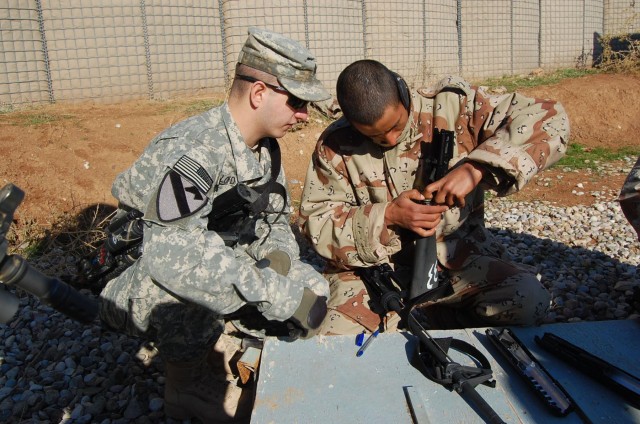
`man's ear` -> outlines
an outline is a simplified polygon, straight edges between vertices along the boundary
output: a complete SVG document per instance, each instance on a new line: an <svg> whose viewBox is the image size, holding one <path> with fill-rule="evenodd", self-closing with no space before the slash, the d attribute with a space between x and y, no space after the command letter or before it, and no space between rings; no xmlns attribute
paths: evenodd
<svg viewBox="0 0 640 424"><path fill-rule="evenodd" d="M254 83L253 83L251 87L249 92L251 105L255 108L259 107L264 101L264 97L268 88L264 83L259 81Z"/></svg>

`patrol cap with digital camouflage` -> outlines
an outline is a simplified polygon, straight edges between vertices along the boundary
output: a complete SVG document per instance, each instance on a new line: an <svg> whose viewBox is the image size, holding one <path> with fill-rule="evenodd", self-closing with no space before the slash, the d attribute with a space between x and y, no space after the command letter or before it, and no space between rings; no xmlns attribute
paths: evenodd
<svg viewBox="0 0 640 424"><path fill-rule="evenodd" d="M300 99L313 102L327 99L331 97L322 84L315 76L317 65L312 53L297 42L278 33L254 27L248 29L249 36L239 55L238 62L250 67L276 76L280 84L288 91Z"/></svg>

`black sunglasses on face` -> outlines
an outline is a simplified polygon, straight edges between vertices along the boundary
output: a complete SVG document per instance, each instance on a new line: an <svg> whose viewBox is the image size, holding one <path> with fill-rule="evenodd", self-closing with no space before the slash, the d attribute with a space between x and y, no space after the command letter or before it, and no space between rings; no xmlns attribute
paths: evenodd
<svg viewBox="0 0 640 424"><path fill-rule="evenodd" d="M267 83L263 81L246 75L236 74L235 77L242 80L254 83L257 82L261 82L267 86L277 91L280 91L287 94L288 98L286 103L295 110L300 110L307 106L309 102L301 99L297 97L291 93L283 87Z"/></svg>

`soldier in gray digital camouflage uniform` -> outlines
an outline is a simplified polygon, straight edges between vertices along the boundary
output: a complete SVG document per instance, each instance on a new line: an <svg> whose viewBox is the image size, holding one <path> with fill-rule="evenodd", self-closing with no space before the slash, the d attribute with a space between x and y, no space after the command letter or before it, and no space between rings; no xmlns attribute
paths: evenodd
<svg viewBox="0 0 640 424"><path fill-rule="evenodd" d="M211 373L206 358L223 329L224 320L233 318L240 328L259 336L272 329L297 330L308 337L314 334L326 312L326 299L329 293L328 283L313 267L300 261L299 250L290 225L290 207L276 139L283 136L294 124L308 118L307 102L324 100L330 96L316 77L316 61L312 54L298 43L277 33L251 27L246 43L241 50L228 100L220 106L170 127L154 138L138 160L116 178L111 191L124 211L134 208L144 213L143 254L134 264L108 283L101 293L101 317L110 327L154 340L166 369L165 398L165 415L178 419L198 418L204 422L218 422L234 419L237 397L226 403L222 398L237 387ZM219 198L236 190L245 197ZM243 328L243 316L255 326ZM248 199L244 206L234 204L239 199ZM226 216L218 217L216 213L227 209Z"/></svg>
<svg viewBox="0 0 640 424"><path fill-rule="evenodd" d="M369 306L369 295L356 270L388 262L397 272L412 265L412 256L401 250L403 232L409 230L423 237L436 234L439 269L452 284L453 293L436 301L421 305L433 328L503 325L528 325L540 322L548 310L551 297L541 283L534 268L512 262L501 245L485 227L483 213L485 189L492 189L502 196L518 191L538 173L552 165L565 154L569 135L569 123L563 107L555 101L530 98L518 94L490 95L457 77L444 78L432 88L410 90L400 77L375 60L362 60L349 65L338 77L337 95L344 117L327 128L318 141L306 178L300 209L300 226L319 254L329 260L327 274L331 290L328 314L320 331L325 334L350 334L397 326L398 318L395 314L374 313ZM454 131L454 149L447 176L427 186L423 193L413 189L419 163L422 144L431 142L435 128ZM432 197L434 205L415 203Z"/></svg>

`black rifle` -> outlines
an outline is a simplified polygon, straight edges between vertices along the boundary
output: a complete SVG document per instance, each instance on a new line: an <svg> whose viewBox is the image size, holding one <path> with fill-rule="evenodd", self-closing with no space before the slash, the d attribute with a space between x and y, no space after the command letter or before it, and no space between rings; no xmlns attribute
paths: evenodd
<svg viewBox="0 0 640 424"><path fill-rule="evenodd" d="M402 292L396 288L398 282L394 279L392 269L387 263L377 266L359 269L357 272L364 282L371 297L387 312L394 311L399 315L409 331L418 338L418 345L411 363L422 372L425 376L433 381L459 393L464 398L475 405L484 419L491 423L504 423L494 410L477 392L475 388L479 383L491 387L495 387L489 362L479 350L464 341L450 338L438 339L432 338L421 323L425 321L418 310L412 307L416 302L410 300L406 306L402 298ZM462 352L472 359L479 367L464 366L453 361L447 352L449 348ZM422 301L443 289L447 285L442 285L434 290L426 293L418 299Z"/></svg>
<svg viewBox="0 0 640 424"><path fill-rule="evenodd" d="M105 229L106 237L93 252L79 262L79 281L89 285L95 291L101 290L107 282L119 275L136 261L143 254L143 213L135 209L119 209L118 212Z"/></svg>
<svg viewBox="0 0 640 424"><path fill-rule="evenodd" d="M38 297L40 301L51 306L57 310L82 323L91 323L98 315L98 305L95 300L83 295L67 284L55 278L49 277L44 275L32 267L25 259L18 255L8 255L6 236L12 222L15 210L24 198L24 192L11 183L0 189L0 282L7 286L14 285ZM18 298L0 286L0 323L6 323L16 314L19 305Z"/></svg>
<svg viewBox="0 0 640 424"><path fill-rule="evenodd" d="M237 222L253 213L251 207L262 199L266 200L267 198L253 188L241 183L233 187L214 199L212 210L208 217L208 224L207 229L216 232L224 241L226 246L234 246L238 240L238 233L229 230L234 227ZM265 202L261 207L267 207Z"/></svg>
<svg viewBox="0 0 640 424"><path fill-rule="evenodd" d="M546 350L554 354L591 377L613 390L624 398L632 405L637 408L640 408L640 379L613 365L575 345L551 333L544 333L542 338L535 336L534 340Z"/></svg>
<svg viewBox="0 0 640 424"><path fill-rule="evenodd" d="M448 170L449 162L453 156L454 138L454 132L435 128L431 144L422 142L421 155L421 161L413 187L422 193L426 186L444 177ZM415 243L415 248L412 279L410 289L409 298L413 299L436 287L438 283L436 240L436 234L429 237L418 237ZM428 204L431 200L424 200L422 204Z"/></svg>

